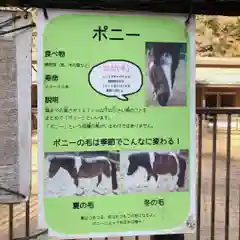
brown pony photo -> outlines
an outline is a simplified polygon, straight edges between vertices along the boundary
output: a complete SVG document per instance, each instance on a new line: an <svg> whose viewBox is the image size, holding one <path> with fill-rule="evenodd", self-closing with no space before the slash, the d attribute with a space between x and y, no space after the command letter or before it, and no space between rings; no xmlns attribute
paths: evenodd
<svg viewBox="0 0 240 240"><path fill-rule="evenodd" d="M126 153L124 158L121 157L121 172L127 180L125 182L126 185L132 182L132 191L141 192L147 192L176 191L187 191L188 189L187 169L188 159L188 151L184 151L185 155L181 151L175 152L167 151L163 152L159 151L159 152L138 151ZM125 189L129 187L126 186Z"/></svg>
<svg viewBox="0 0 240 240"><path fill-rule="evenodd" d="M186 64L187 62L186 43L176 42L146 42L146 74L146 97L145 101L147 106L165 107L176 106L186 106L187 89L186 84L187 80L186 75L187 71Z"/></svg>
<svg viewBox="0 0 240 240"><path fill-rule="evenodd" d="M61 195L60 191L63 191L63 195L94 195L118 194L118 181L117 177L119 169L120 154L118 151L114 152L106 151L97 151L95 152L82 152L69 154L65 155L57 154L48 156L47 165L46 182L47 180L47 190L49 187L49 193L55 192L55 195ZM90 181L90 185L86 187L86 183L85 179ZM71 194L70 193L69 188L72 188L74 185L75 191L73 189ZM65 188L63 187L65 182L68 182L68 186ZM100 191L100 184L105 190L106 191Z"/></svg>

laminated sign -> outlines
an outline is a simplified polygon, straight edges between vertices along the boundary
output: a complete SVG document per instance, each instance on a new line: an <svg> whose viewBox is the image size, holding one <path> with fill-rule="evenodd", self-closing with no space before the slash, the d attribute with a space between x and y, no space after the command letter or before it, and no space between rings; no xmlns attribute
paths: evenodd
<svg viewBox="0 0 240 240"><path fill-rule="evenodd" d="M190 19L189 25L185 24L186 16L176 16L125 14L105 12L87 12L48 10L48 21L42 11L38 12L37 23L38 27L39 99L40 129L39 144L39 192L40 196L39 227L48 227L50 235L65 238L121 236L194 232L195 224L195 83L194 77L195 59L194 19Z"/></svg>

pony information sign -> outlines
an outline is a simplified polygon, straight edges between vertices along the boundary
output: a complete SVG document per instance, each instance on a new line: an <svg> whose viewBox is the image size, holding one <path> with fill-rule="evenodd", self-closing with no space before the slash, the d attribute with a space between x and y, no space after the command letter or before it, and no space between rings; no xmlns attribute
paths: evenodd
<svg viewBox="0 0 240 240"><path fill-rule="evenodd" d="M95 12L48 10L49 20L45 19L43 13L39 10L37 18L38 33L39 105L39 195L40 199L39 228L48 227L50 235L66 239L91 237L124 236L183 233L193 232L195 228L195 86L194 78L195 60L194 18L190 20L190 24L185 27L185 16L140 15L124 15L107 12Z"/></svg>

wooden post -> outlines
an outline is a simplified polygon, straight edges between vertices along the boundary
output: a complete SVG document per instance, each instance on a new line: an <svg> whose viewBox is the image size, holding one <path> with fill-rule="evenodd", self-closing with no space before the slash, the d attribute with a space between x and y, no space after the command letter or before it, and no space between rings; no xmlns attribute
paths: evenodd
<svg viewBox="0 0 240 240"><path fill-rule="evenodd" d="M155 235L151 236L151 240L184 240L184 234L175 234L171 235Z"/></svg>

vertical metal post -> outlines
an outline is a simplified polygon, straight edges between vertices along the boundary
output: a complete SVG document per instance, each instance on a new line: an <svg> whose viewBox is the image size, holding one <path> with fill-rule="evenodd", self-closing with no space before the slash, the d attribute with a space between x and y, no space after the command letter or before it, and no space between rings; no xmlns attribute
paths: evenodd
<svg viewBox="0 0 240 240"><path fill-rule="evenodd" d="M238 226L238 230L239 228L238 233L238 240L240 240L240 184L238 188L239 194L239 199L238 203L239 207L238 209L239 213L239 218L238 221L239 219Z"/></svg>
<svg viewBox="0 0 240 240"><path fill-rule="evenodd" d="M201 188L202 170L202 126L203 116L201 113L198 118L199 119L198 126L199 130L198 128L198 173L197 198L197 223L196 236L196 240L200 240L201 219Z"/></svg>
<svg viewBox="0 0 240 240"><path fill-rule="evenodd" d="M226 186L225 203L225 240L228 240L229 238L229 209L230 191L230 166L231 148L231 114L228 114L227 121L227 153L226 170Z"/></svg>
<svg viewBox="0 0 240 240"><path fill-rule="evenodd" d="M9 207L9 240L13 240L14 235L13 230L14 232L13 227L13 204L10 204Z"/></svg>
<svg viewBox="0 0 240 240"><path fill-rule="evenodd" d="M215 198L216 188L215 190L216 184L216 148L217 130L217 116L218 115L214 114L213 119L213 137L212 154L212 183L211 200L211 235L210 239L213 240L215 239Z"/></svg>
<svg viewBox="0 0 240 240"><path fill-rule="evenodd" d="M30 204L29 199L27 202L26 200L25 209L25 236L28 237L30 236Z"/></svg>

